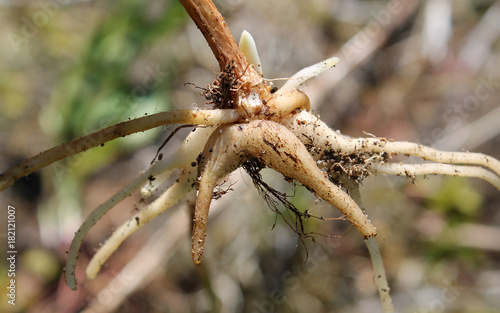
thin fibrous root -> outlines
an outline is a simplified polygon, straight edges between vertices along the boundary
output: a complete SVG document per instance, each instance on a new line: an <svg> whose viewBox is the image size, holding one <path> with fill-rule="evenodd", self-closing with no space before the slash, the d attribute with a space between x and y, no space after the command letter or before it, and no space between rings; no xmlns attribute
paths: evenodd
<svg viewBox="0 0 500 313"><path fill-rule="evenodd" d="M225 125L216 130L207 143L200 162L201 177L200 182L200 189L196 205L193 235L193 260L195 264L201 264L203 257L203 253L206 231L206 226L212 191L218 180L239 166L244 159L251 157L258 159L261 163L302 184L310 190L336 207L342 212L346 219L352 223L365 238L376 236L376 230L366 216L352 199L345 192L328 180L317 166L305 147L297 137L282 125L271 121L264 121L256 120L245 124Z"/></svg>
<svg viewBox="0 0 500 313"><path fill-rule="evenodd" d="M179 111L163 112L127 121L119 123L75 140L52 148L22 162L0 175L0 191L7 188L20 178L30 174L55 162L68 157L85 151L89 149L103 144L114 139L169 124L212 125L212 126L224 124L233 123L240 118L239 114L234 110L177 110Z"/></svg>

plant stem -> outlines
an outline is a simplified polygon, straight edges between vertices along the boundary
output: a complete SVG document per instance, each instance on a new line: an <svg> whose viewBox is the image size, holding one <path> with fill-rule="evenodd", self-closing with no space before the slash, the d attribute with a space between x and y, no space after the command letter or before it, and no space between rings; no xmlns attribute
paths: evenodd
<svg viewBox="0 0 500 313"><path fill-rule="evenodd" d="M250 86L264 87L264 83L261 75L256 72L254 68L249 65L244 55L224 19L211 0L179 0L202 33L219 63L222 72L228 65L233 65L235 77L242 82L248 82Z"/></svg>
<svg viewBox="0 0 500 313"><path fill-rule="evenodd" d="M202 33L219 63L222 71L231 60L237 68L246 68L247 64L245 57L239 47L224 19L211 0L179 0Z"/></svg>

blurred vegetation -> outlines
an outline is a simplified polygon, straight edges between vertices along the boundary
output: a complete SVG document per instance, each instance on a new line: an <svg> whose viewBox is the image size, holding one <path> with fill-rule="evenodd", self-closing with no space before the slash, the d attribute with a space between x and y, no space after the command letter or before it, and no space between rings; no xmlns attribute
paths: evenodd
<svg viewBox="0 0 500 313"><path fill-rule="evenodd" d="M160 111L204 105L204 98L186 81L202 86L212 81L218 69L206 42L177 1L161 0L148 1L128 0L120 1L0 2L0 49L0 159L1 171L43 150L120 121ZM341 66L307 83L305 90L313 101L314 110L333 127L353 136L365 136L363 131L388 138L415 141L456 150L469 149L500 157L499 123L480 122L496 117L500 96L498 88L500 62L499 27L488 22L500 18L498 0L417 1L417 8L403 21L387 20L397 25L363 62L350 68L340 81L334 78ZM130 294L119 306L118 312L208 312L217 307L223 312L374 312L380 309L367 252L360 236L352 230L340 238L316 237L316 244L307 239L303 244L283 221L274 215L254 189L249 178L238 170L230 179L236 189L213 203L221 209L209 225L205 268L195 268L190 261L189 222L178 226L187 233L178 238L175 252L166 256L148 284ZM490 186L476 180L432 177L417 179L414 184L404 178L368 178L363 185L364 205L379 230L379 238L396 306L402 312L499 312L500 248L494 237L500 230L499 193ZM168 212L127 240L94 282L87 282L79 271L79 291L71 292L61 280L67 246L83 217L146 168L169 130L159 129L109 143L35 173L0 194L1 206L14 205L17 209L18 301L14 311L0 295L0 310L20 312L77 312L97 298L99 293L144 244L162 232L175 235L177 230L160 228L174 213ZM346 62L349 56L341 54L341 47L370 23L384 24L381 13L387 11L389 1L280 0L270 1L215 0L236 37L246 28L256 38L266 78L285 77L334 53ZM115 227L128 218L140 201L135 194L105 217L89 235L81 255L82 265ZM278 175L266 172L266 178L275 188L296 196L291 200L299 208L321 216L337 217L337 210L317 200L302 188L293 189ZM323 222L310 218L306 227L322 234L343 235L349 226L344 222ZM489 96L473 107L464 102L488 76L492 82ZM6 262L0 262L0 288L6 287ZM183 136L180 132L163 152L174 149ZM6 216L0 215L0 232L5 235ZM364 37L360 44L368 44L376 39L376 35ZM188 210L190 203L186 200L179 209ZM432 33L439 34L439 41L433 41Z"/></svg>

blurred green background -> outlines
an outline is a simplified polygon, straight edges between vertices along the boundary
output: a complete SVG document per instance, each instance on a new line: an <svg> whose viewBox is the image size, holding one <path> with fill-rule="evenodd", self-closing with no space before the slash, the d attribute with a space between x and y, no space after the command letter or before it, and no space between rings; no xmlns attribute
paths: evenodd
<svg viewBox="0 0 500 313"><path fill-rule="evenodd" d="M4 291L0 295L0 312L78 312L89 306L95 312L381 312L368 254L361 238L354 230L342 237L301 242L288 226L275 216L253 188L249 177L239 170L228 180L234 190L215 202L213 218L209 225L205 266L197 269L191 263L189 219L186 215L192 205L192 196L161 216L127 240L113 256L95 281L87 281L79 268L79 291L71 292L61 278L69 242L85 216L148 167L159 146L172 129L167 127L117 140L51 166L21 180L0 194L3 213L9 204L17 208L17 306L8 306ZM293 0L257 1L223 0L215 2L237 39L244 28L251 32L258 44L265 78L289 77L302 68L335 54L342 60L337 67L308 82L303 89L311 98L314 112L334 128L352 136L366 136L365 132L388 138L419 142L447 150L472 150L500 158L500 74L500 2L481 0L375 1ZM51 147L121 121L166 110L205 107L205 99L188 82L203 86L212 82L219 68L206 42L177 1L0 1L0 171ZM500 312L500 193L485 182L459 178L425 177L411 181L401 177L374 177L366 179L361 189L365 207L379 230L378 240L382 250L396 308L400 312ZM79 258L84 265L104 240L142 204L136 193L108 214L89 235ZM336 210L299 187L289 186L280 176L266 169L263 176L278 189L296 195L292 200L297 207L324 216L338 216ZM342 235L349 226L342 222L319 222L311 218L305 227L324 234ZM7 262L0 261L0 288L7 288ZM6 246L6 214L0 214L1 246ZM175 149L189 130L177 134L163 152ZM137 264L124 272L123 267L136 257ZM3 261L6 247L0 253Z"/></svg>

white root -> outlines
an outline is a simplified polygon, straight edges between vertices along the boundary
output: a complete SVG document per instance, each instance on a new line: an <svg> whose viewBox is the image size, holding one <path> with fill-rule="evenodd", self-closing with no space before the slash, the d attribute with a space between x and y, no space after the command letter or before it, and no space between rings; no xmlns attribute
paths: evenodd
<svg viewBox="0 0 500 313"><path fill-rule="evenodd" d="M300 87L299 86L309 79L313 77L317 76L326 70L335 66L339 62L339 58L333 57L317 63L301 70L292 76L276 93L280 94L296 90Z"/></svg>
<svg viewBox="0 0 500 313"><path fill-rule="evenodd" d="M281 122L304 142L311 144L311 139L316 149L311 153L316 160L321 159L326 151L340 151L345 154L362 152L373 153L381 153L411 155L435 162L455 164L480 165L496 173L496 176L500 175L500 161L492 157L480 153L460 152L452 152L440 151L433 148L410 142L395 142L380 138L351 138L334 131L327 125L309 112L303 111Z"/></svg>
<svg viewBox="0 0 500 313"><path fill-rule="evenodd" d="M380 164L375 163L370 166L373 174L386 174L402 176L405 175L411 177L417 175L436 174L460 177L467 177L478 178L487 181L500 190L500 178L492 172L481 167L473 166L466 166L446 164L436 163L407 164L393 163Z"/></svg>
<svg viewBox="0 0 500 313"><path fill-rule="evenodd" d="M371 237L364 240L369 252L373 267L374 273L374 278L379 294L381 300L384 313L393 313L394 309L392 303L392 299L390 295L390 290L380 249L375 237ZM349 179L342 182L347 186L351 196L358 205L362 208L364 208L358 183Z"/></svg>
<svg viewBox="0 0 500 313"><path fill-rule="evenodd" d="M271 121L256 120L245 124L239 124L219 127L220 133L216 130L208 142L203 153L200 168L202 172L200 180L200 189L197 200L193 230L193 260L195 264L202 264L208 214L213 188L218 180L237 168L245 158L250 157L256 158L265 165L304 185L313 192L339 209L347 220L351 222L365 238L376 236L376 230L368 219L366 215L348 195L325 177L300 140L282 125Z"/></svg>
<svg viewBox="0 0 500 313"><path fill-rule="evenodd" d="M375 280L384 311L384 313L391 313L395 311L392 304L392 300L389 293L390 289L387 280L385 269L383 262L382 256L378 245L374 236L365 240L366 245L370 254L374 271L374 280Z"/></svg>
<svg viewBox="0 0 500 313"><path fill-rule="evenodd" d="M156 163L147 170L141 174L128 185L118 192L92 212L83 223L75 234L68 252L68 256L65 274L65 279L68 286L75 291L76 283L75 270L78 256L81 245L87 234L100 218L134 191L149 180L150 177L167 176L174 168L185 168L187 173L190 168L192 173L196 172L190 163L195 161L197 156L201 151L203 143L207 140L213 130L213 127L206 127L197 129L186 138L181 146L175 153ZM128 233L125 237L122 233L120 242L110 240L103 246L99 250L100 255L99 260L103 263L126 237L138 228L130 232L134 228L126 227L124 223L121 228L125 227ZM136 221L136 218L140 221L139 226L143 225L153 217L146 216L152 212L146 210L142 213L140 212L130 220ZM147 184L150 193L158 184L151 186ZM195 179L195 175L191 174L193 182ZM160 181L163 179L156 179ZM115 247L111 244L114 243Z"/></svg>
<svg viewBox="0 0 500 313"><path fill-rule="evenodd" d="M109 257L119 246L123 241L153 218L157 216L178 202L189 192L193 190L197 172L196 168L192 165L201 151L204 143L213 131L214 127L207 127L198 129L190 134L175 154L177 162L176 167L183 169L183 173L179 179L171 187L152 203L143 208L136 214L114 231L110 238L103 244L94 256L87 267L86 274L89 279L94 279L101 267Z"/></svg>
<svg viewBox="0 0 500 313"><path fill-rule="evenodd" d="M110 238L104 243L93 257L87 267L86 272L87 279L94 279L102 266L113 252L118 248L125 239L151 220L181 200L190 191L194 188L194 180L196 175L194 169L189 173L185 173L164 193L160 197L150 204L143 208L136 214L114 231Z"/></svg>
<svg viewBox="0 0 500 313"><path fill-rule="evenodd" d="M284 93L278 93L274 94L267 100L264 112L263 112L257 117L260 119L265 119L274 121L278 122L294 113L304 110L309 111L310 109L310 103L309 99L306 94L298 90L295 90L290 92Z"/></svg>
<svg viewBox="0 0 500 313"><path fill-rule="evenodd" d="M199 182L199 187L196 201L195 212L193 221L192 254L193 261L196 265L200 265L203 261L205 238L208 220L209 209L213 195L213 191L217 183L243 163L246 156L238 151L238 144L227 130L227 127L222 127L215 131L206 144L204 150L201 155L198 171L200 175Z"/></svg>
<svg viewBox="0 0 500 313"><path fill-rule="evenodd" d="M368 138L364 139L358 139L353 142L355 146L360 143L364 146L359 151L383 152L400 154L417 156L425 160L442 163L457 164L479 165L487 168L498 175L500 175L500 161L497 160L491 157L480 153L464 152L454 152L440 151L433 148L410 142L395 142L372 138Z"/></svg>
<svg viewBox="0 0 500 313"><path fill-rule="evenodd" d="M242 150L259 159L267 166L274 169L284 175L297 181L341 211L346 219L350 221L365 238L371 237L376 235L376 230L368 219L367 215L361 210L351 197L330 181L317 166L305 147L297 137L280 124L268 121L254 121L246 126L243 130L247 136L239 136L242 141ZM235 127L230 127L235 132L240 131Z"/></svg>
<svg viewBox="0 0 500 313"><path fill-rule="evenodd" d="M213 126L217 125L233 123L241 118L239 114L236 110L228 109L223 110L180 110L176 111L162 112L123 122L110 126L99 131L79 138L71 142L60 145L45 151L33 157L22 162L0 175L0 191L10 186L18 179L31 173L47 166L57 161L106 143L106 142L157 127L169 124L209 125Z"/></svg>
<svg viewBox="0 0 500 313"><path fill-rule="evenodd" d="M158 173L171 171L177 161L175 158L168 158L161 161L161 163L157 163L145 172L141 174L128 185L119 191L109 199L94 210L86 219L76 232L71 244L68 254L65 275L66 284L72 289L76 291L76 286L75 269L79 252L84 239L92 227L110 210L146 182L148 181L148 177L157 175Z"/></svg>

